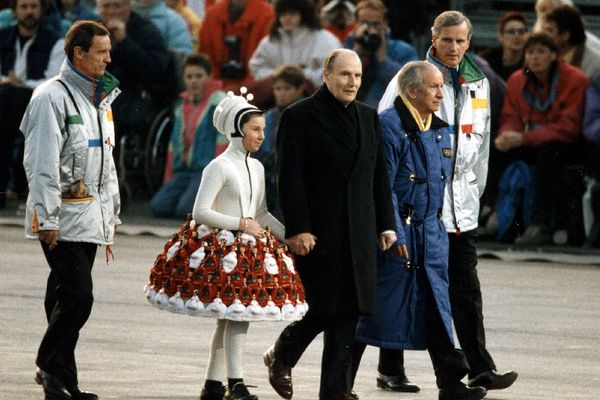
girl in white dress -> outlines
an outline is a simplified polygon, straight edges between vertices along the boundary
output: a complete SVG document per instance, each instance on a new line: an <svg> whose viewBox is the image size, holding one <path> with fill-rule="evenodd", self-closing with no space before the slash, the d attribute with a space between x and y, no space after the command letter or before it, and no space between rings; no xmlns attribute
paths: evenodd
<svg viewBox="0 0 600 400"><path fill-rule="evenodd" d="M264 140L265 114L241 96L234 96L230 93L216 108L213 120L215 127L231 141L228 148L205 168L193 209L193 219L198 224L204 224L210 227L247 233L258 239L264 237L267 226L278 239L284 239L284 226L267 211L265 195L264 170L261 163L249 155L258 150ZM245 340L249 322L218 318L212 338L205 384L200 397L201 400L222 400L225 390L221 379L226 376L228 380L226 399L256 400L257 396L250 394L243 381L243 356Z"/></svg>

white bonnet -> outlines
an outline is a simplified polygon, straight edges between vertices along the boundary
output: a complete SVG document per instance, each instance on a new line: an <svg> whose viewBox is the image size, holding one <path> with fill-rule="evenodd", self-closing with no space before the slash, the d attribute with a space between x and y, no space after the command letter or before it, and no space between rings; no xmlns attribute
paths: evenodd
<svg viewBox="0 0 600 400"><path fill-rule="evenodd" d="M239 124L244 114L254 111L260 111L257 107L247 102L253 99L252 94L248 94L247 98L242 96L236 96L233 92L229 91L226 97L218 103L213 115L213 124L220 133L226 136L230 141L232 137L243 137L240 124ZM247 88L243 87L239 90L243 94L247 93Z"/></svg>

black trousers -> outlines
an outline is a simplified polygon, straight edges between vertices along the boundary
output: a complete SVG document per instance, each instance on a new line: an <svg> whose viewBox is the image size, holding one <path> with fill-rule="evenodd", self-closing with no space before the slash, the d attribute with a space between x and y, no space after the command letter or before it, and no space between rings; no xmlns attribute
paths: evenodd
<svg viewBox="0 0 600 400"><path fill-rule="evenodd" d="M448 336L438 308L432 293L431 286L427 284L428 298L425 319L425 334L427 347L433 366L438 388L447 388L459 382L468 372L469 368L462 352L454 347ZM379 373L392 376L404 374L404 362L403 349L390 349L380 348L378 369ZM352 381L354 381L366 344L360 343L354 343L352 366ZM430 283L428 277L423 276L422 282ZM425 270L421 268L418 273L426 274Z"/></svg>
<svg viewBox="0 0 600 400"><path fill-rule="evenodd" d="M321 365L320 396L336 395L351 392L351 373L350 369L352 356L352 347L355 335L357 320L357 316L335 316L318 314L310 309L304 318L287 326L280 335L275 344L275 357L285 365L293 368L297 363L306 349L319 333L324 332L324 345Z"/></svg>
<svg viewBox="0 0 600 400"><path fill-rule="evenodd" d="M77 370L74 351L79 337L79 332L86 322L92 309L93 299L92 268L98 246L96 244L59 241L57 246L53 250L49 250L48 245L42 242L42 247L51 271L48 278L44 305L48 322L48 326L39 348L36 363L44 371L55 375L61 378L67 387L77 386Z"/></svg>
<svg viewBox="0 0 600 400"><path fill-rule="evenodd" d="M450 299L455 330L461 347L468 361L470 369L468 377L474 377L482 372L496 369L493 359L486 349L486 341L483 320L481 288L477 273L476 230L462 232L458 235L449 233L449 287Z"/></svg>

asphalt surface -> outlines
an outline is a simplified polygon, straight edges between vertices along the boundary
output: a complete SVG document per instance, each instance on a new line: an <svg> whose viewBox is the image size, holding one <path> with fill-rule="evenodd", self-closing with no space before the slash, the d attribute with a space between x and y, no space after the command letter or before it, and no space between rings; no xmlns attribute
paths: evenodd
<svg viewBox="0 0 600 400"><path fill-rule="evenodd" d="M488 347L500 370L515 369L521 376L510 389L489 392L487 399L528 400L549 399L600 400L600 341L597 336L600 325L600 257L595 253L562 248L517 251L500 246L489 246L488 257L480 260L479 271L484 297L484 309ZM95 304L90 319L82 331L77 353L81 389L97 391L101 399L153 399L186 400L197 399L204 379L208 347L215 321L166 313L147 304L142 291L152 263L167 237L178 228L180 220L153 220L146 211L133 205L123 213L124 225L120 228L114 248L116 260L106 267L101 248L94 268ZM23 239L22 218L16 218L6 209L0 212L0 377L0 400L43 399L42 389L33 382L36 350L45 328L43 298L48 269L38 243ZM437 399L437 391L430 361L426 352L410 351L405 354L407 375L423 389L418 394L400 394L381 391L374 386L378 349L368 347L354 386L361 399ZM279 398L269 385L266 368L262 363L261 355L273 342L285 325L282 321L251 323L247 339L244 368L246 384L258 386L250 390L263 400ZM318 399L321 341L317 337L293 371L295 400ZM545 260L540 262L525 261L529 259Z"/></svg>

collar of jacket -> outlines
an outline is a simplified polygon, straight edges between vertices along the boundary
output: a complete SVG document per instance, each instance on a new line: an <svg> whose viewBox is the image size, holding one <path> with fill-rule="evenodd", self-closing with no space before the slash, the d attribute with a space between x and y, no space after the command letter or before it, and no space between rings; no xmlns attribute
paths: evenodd
<svg viewBox="0 0 600 400"><path fill-rule="evenodd" d="M420 130L417 123L409 110L400 97L401 96L397 96L394 101L394 107L398 114L402 123L404 130L409 134L419 132ZM431 124L429 130L434 130L450 126L438 117L432 112L432 119Z"/></svg>
<svg viewBox="0 0 600 400"><path fill-rule="evenodd" d="M342 104L334 95L330 92L325 83L323 83L321 87L315 92L314 96L324 101L334 104L343 110L349 110L355 105L355 99L347 105Z"/></svg>
<svg viewBox="0 0 600 400"><path fill-rule="evenodd" d="M117 94L121 92L117 88L119 83L118 79L106 71L104 75L98 79L91 78L80 71L72 64L68 58L66 58L61 68L61 75L70 81L74 85L93 103L95 107L99 107L103 100L113 91Z"/></svg>
<svg viewBox="0 0 600 400"><path fill-rule="evenodd" d="M479 81L486 77L471 54L466 51L458 67L458 77L460 84ZM456 74L456 69L447 66L433 55L434 49L432 45L427 52L427 60L440 68L445 79L448 75L453 76L453 73Z"/></svg>

